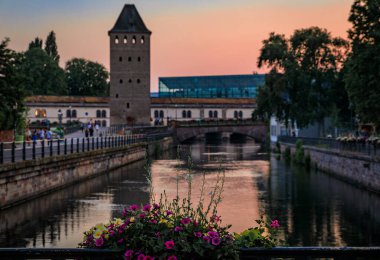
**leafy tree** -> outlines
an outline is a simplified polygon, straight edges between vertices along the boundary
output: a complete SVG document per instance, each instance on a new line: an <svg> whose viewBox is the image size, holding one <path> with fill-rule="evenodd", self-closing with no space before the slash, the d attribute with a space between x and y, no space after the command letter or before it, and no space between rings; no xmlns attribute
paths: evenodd
<svg viewBox="0 0 380 260"><path fill-rule="evenodd" d="M19 70L19 65L23 56L8 48L9 39L7 37L5 40L1 41L0 46L0 119L0 129L3 130L12 129L15 123L20 126L23 121L23 117L25 109L23 101L26 95L23 84L23 77Z"/></svg>
<svg viewBox="0 0 380 260"><path fill-rule="evenodd" d="M56 36L53 30L48 35L46 40L45 43L45 50L47 54L51 57L58 63L59 63L60 56L59 56L58 52L58 48L56 42Z"/></svg>
<svg viewBox="0 0 380 260"><path fill-rule="evenodd" d="M296 122L299 127L304 127L317 121L323 130L324 118L330 114L334 106L334 98L331 94L339 78L337 75L342 68L347 54L348 46L347 42L340 38L333 38L327 30L316 27L312 27L304 29L296 30L292 36L287 40L284 35L271 33L268 39L264 40L258 62L259 67L266 66L272 70L267 76L265 86L267 94L266 112L270 115L275 115L280 119L293 123Z"/></svg>
<svg viewBox="0 0 380 260"><path fill-rule="evenodd" d="M360 121L368 123L370 122L374 123L378 126L380 126L380 61L380 0L355 0L351 8L349 19L353 26L349 31L349 39L351 40L352 52L347 63L347 72L345 75L345 81L350 100L355 106L356 112L359 117Z"/></svg>
<svg viewBox="0 0 380 260"><path fill-rule="evenodd" d="M30 50L34 48L37 48L42 49L43 41L43 40L37 37L34 40L29 43L28 51L29 50Z"/></svg>
<svg viewBox="0 0 380 260"><path fill-rule="evenodd" d="M67 94L67 86L65 80L64 70L59 67L56 61L55 61L42 49L38 48L34 48L25 52L25 57L21 65L21 70L25 77L25 85L29 95L63 95Z"/></svg>
<svg viewBox="0 0 380 260"><path fill-rule="evenodd" d="M107 71L104 66L98 63L87 60L80 58L75 58L67 62L66 67L66 81L68 86L69 94L72 95L100 96L109 96L109 83L107 82L109 75Z"/></svg>

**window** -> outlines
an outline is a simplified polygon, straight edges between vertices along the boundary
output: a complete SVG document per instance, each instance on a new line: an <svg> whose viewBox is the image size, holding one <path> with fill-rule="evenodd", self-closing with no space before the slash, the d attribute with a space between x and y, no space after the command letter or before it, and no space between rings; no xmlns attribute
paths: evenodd
<svg viewBox="0 0 380 260"><path fill-rule="evenodd" d="M213 113L210 109L209 114L209 118L212 118L213 117Z"/></svg>
<svg viewBox="0 0 380 260"><path fill-rule="evenodd" d="M142 61L141 60L141 57L138 57L138 62Z"/></svg>
<svg viewBox="0 0 380 260"><path fill-rule="evenodd" d="M242 119L243 117L243 112L241 111L239 111L239 118Z"/></svg>
<svg viewBox="0 0 380 260"><path fill-rule="evenodd" d="M140 41L142 45L143 44L145 43L145 39L144 36L142 36Z"/></svg>
<svg viewBox="0 0 380 260"><path fill-rule="evenodd" d="M123 82L122 78L121 80L120 78L119 83L122 84Z"/></svg>
<svg viewBox="0 0 380 260"><path fill-rule="evenodd" d="M96 117L99 118L101 117L101 111L100 110L96 110Z"/></svg>
<svg viewBox="0 0 380 260"><path fill-rule="evenodd" d="M40 118L46 118L46 110L44 109L36 109L35 112L35 117Z"/></svg>
<svg viewBox="0 0 380 260"><path fill-rule="evenodd" d="M214 111L213 116L214 118L218 118L218 111Z"/></svg>
<svg viewBox="0 0 380 260"><path fill-rule="evenodd" d="M132 44L135 44L136 42L136 36L133 36L132 40Z"/></svg>
<svg viewBox="0 0 380 260"><path fill-rule="evenodd" d="M187 113L187 118L191 118L192 116L192 114L190 110L188 110Z"/></svg>
<svg viewBox="0 0 380 260"><path fill-rule="evenodd" d="M137 79L137 83L140 83L141 82L140 79Z"/></svg>
<svg viewBox="0 0 380 260"><path fill-rule="evenodd" d="M116 94L115 97L118 98L119 98L119 94Z"/></svg>
<svg viewBox="0 0 380 260"><path fill-rule="evenodd" d="M127 36L124 36L123 41L124 44L127 44Z"/></svg>
<svg viewBox="0 0 380 260"><path fill-rule="evenodd" d="M75 109L71 111L71 116L72 118L76 118L77 116L77 111Z"/></svg>
<svg viewBox="0 0 380 260"><path fill-rule="evenodd" d="M102 126L105 127L107 127L107 121L105 120L102 121Z"/></svg>
<svg viewBox="0 0 380 260"><path fill-rule="evenodd" d="M164 114L163 110L161 110L159 116L160 114L160 118L164 118Z"/></svg>
<svg viewBox="0 0 380 260"><path fill-rule="evenodd" d="M102 115L101 113L102 118L106 118L107 117L106 114L107 116L106 110L102 110Z"/></svg>
<svg viewBox="0 0 380 260"><path fill-rule="evenodd" d="M238 118L238 112L236 111L234 111L234 118Z"/></svg>
<svg viewBox="0 0 380 260"><path fill-rule="evenodd" d="M132 61L132 57L128 57L128 61L131 62Z"/></svg>
<svg viewBox="0 0 380 260"><path fill-rule="evenodd" d="M126 103L127 110L128 109L130 108L130 104L128 103Z"/></svg>
<svg viewBox="0 0 380 260"><path fill-rule="evenodd" d="M187 115L185 110L183 110L182 113L182 118L186 118L186 114Z"/></svg>
<svg viewBox="0 0 380 260"><path fill-rule="evenodd" d="M71 110L66 110L66 117L69 118L71 117Z"/></svg>
<svg viewBox="0 0 380 260"><path fill-rule="evenodd" d="M132 83L132 79L128 79L130 80L127 82Z"/></svg>
<svg viewBox="0 0 380 260"><path fill-rule="evenodd" d="M156 109L154 112L154 117L157 118L158 118L159 114L159 113Z"/></svg>
<svg viewBox="0 0 380 260"><path fill-rule="evenodd" d="M119 40L118 36L116 36L114 42L116 43L114 44L119 44Z"/></svg>
<svg viewBox="0 0 380 260"><path fill-rule="evenodd" d="M122 62L122 57L120 55L119 60L119 62Z"/></svg>

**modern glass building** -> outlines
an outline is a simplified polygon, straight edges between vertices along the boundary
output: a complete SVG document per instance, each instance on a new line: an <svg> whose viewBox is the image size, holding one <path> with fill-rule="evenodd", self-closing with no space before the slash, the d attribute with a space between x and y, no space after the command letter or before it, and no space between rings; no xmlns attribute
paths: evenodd
<svg viewBox="0 0 380 260"><path fill-rule="evenodd" d="M159 90L158 97L184 98L256 98L258 87L264 85L265 81L265 74L254 74L250 75L234 75L212 76L202 76L180 77L163 77L159 78Z"/></svg>

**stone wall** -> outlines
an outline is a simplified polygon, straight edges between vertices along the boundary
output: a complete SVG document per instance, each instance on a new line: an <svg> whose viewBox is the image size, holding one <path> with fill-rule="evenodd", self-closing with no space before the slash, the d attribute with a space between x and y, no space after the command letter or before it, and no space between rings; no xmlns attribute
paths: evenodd
<svg viewBox="0 0 380 260"><path fill-rule="evenodd" d="M166 139L148 144L138 144L125 147L120 147L101 150L91 151L84 153L44 158L32 161L27 161L11 164L6 164L0 165L0 208L8 207L21 202L41 195L80 181L85 179L90 178L144 158L147 147L151 154L157 149L166 150L172 146L172 138L166 138Z"/></svg>
<svg viewBox="0 0 380 260"><path fill-rule="evenodd" d="M305 155L309 155L311 160L311 164L320 170L324 171L346 181L380 193L380 156L369 156L362 154L355 153L347 151L332 150L308 146L304 146ZM280 143L282 153L288 147L290 147L292 155L295 151L295 145Z"/></svg>

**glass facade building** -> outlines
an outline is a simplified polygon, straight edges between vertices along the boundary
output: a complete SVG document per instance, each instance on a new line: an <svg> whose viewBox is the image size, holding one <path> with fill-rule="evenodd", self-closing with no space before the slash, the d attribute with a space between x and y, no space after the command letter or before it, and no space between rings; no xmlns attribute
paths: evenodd
<svg viewBox="0 0 380 260"><path fill-rule="evenodd" d="M212 76L202 76L180 77L163 77L159 78L159 90L158 97L184 98L256 98L258 87L264 85L265 81L265 74L254 74L250 75L234 75Z"/></svg>

